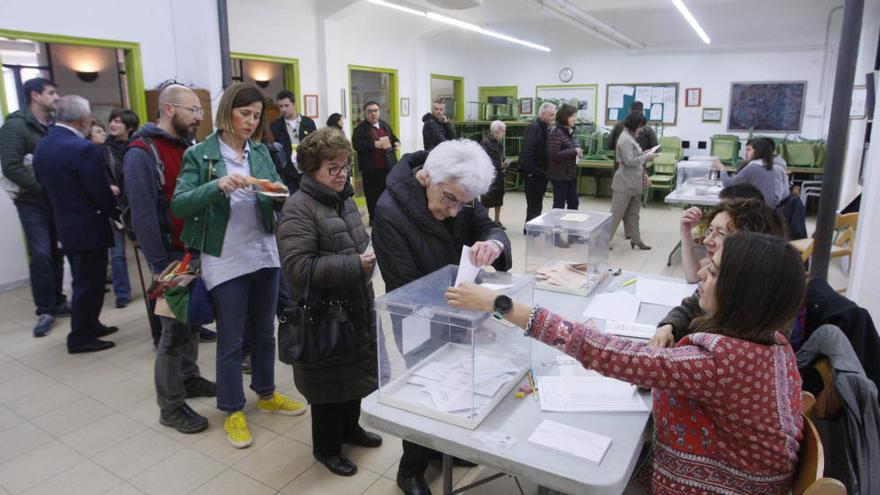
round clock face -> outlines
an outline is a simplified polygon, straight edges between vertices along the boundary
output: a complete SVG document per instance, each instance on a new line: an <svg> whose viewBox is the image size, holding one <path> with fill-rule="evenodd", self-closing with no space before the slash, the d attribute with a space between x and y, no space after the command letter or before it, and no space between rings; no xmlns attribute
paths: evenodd
<svg viewBox="0 0 880 495"><path fill-rule="evenodd" d="M567 67L562 69L561 69L559 73L559 77L560 81L566 83L571 81L573 77L574 74L572 69Z"/></svg>

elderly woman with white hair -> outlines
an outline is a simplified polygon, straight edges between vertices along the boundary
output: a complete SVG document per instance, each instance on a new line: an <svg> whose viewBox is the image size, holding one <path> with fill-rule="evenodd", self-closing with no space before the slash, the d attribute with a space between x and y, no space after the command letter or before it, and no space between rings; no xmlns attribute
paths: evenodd
<svg viewBox="0 0 880 495"><path fill-rule="evenodd" d="M512 265L510 239L489 217L483 205L475 199L488 191L496 172L491 161L479 144L473 141L444 141L429 152L420 152L404 155L388 176L386 189L376 205L372 234L373 245L387 293L447 265L458 264L463 246L471 246L471 261L479 266L492 265L496 270L507 271ZM398 486L407 494L430 493L423 475L431 458L439 458L439 452L405 441L397 478ZM395 340L401 340L396 331Z"/></svg>
<svg viewBox="0 0 880 495"><path fill-rule="evenodd" d="M499 120L495 120L490 125L490 133L482 140L481 145L491 160L494 167L496 175L490 186L489 191L481 196L480 200L485 208L494 208L494 221L501 229L507 230L500 221L500 214L505 192L505 174L510 162L509 160L505 160L503 143L506 135L506 124Z"/></svg>

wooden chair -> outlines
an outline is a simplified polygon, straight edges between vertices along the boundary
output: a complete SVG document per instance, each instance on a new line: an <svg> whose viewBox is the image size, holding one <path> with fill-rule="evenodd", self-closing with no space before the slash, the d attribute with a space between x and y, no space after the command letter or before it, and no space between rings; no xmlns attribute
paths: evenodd
<svg viewBox="0 0 880 495"><path fill-rule="evenodd" d="M824 477L824 451L819 433L810 419L804 415L803 417L804 423L803 438L799 454L798 463L792 489L793 495L846 495L846 488L839 480Z"/></svg>
<svg viewBox="0 0 880 495"><path fill-rule="evenodd" d="M832 244L831 253L831 258L847 256L849 260L848 266L851 266L853 249L855 242L855 233L858 223L859 213L855 212L842 215L838 214L835 223L836 238ZM813 254L814 246L814 238L808 238L791 241L791 245L800 253L804 262L807 263Z"/></svg>

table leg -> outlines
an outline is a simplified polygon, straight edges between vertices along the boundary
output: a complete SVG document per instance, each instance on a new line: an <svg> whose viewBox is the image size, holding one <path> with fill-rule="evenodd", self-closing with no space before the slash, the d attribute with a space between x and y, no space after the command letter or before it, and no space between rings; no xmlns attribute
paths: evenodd
<svg viewBox="0 0 880 495"><path fill-rule="evenodd" d="M444 453L442 457L442 466L443 488L443 495L451 495L453 488L453 456Z"/></svg>
<svg viewBox="0 0 880 495"><path fill-rule="evenodd" d="M676 245L669 254L667 262L667 266L671 266L672 262L672 259L675 253L681 249L681 241L679 240Z"/></svg>

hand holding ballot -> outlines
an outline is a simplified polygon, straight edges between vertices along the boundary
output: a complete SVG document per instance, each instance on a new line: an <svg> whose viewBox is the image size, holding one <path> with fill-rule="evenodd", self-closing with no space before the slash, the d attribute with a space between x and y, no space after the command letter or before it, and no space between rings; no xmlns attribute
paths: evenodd
<svg viewBox="0 0 880 495"><path fill-rule="evenodd" d="M502 250L497 242L493 241L481 241L473 244L470 249L470 260L473 265L479 267L489 265L495 261L502 253Z"/></svg>
<svg viewBox="0 0 880 495"><path fill-rule="evenodd" d="M447 289L444 297L451 306L461 309L480 311L493 311L494 302L499 293L493 290L471 283L462 283L460 286Z"/></svg>

